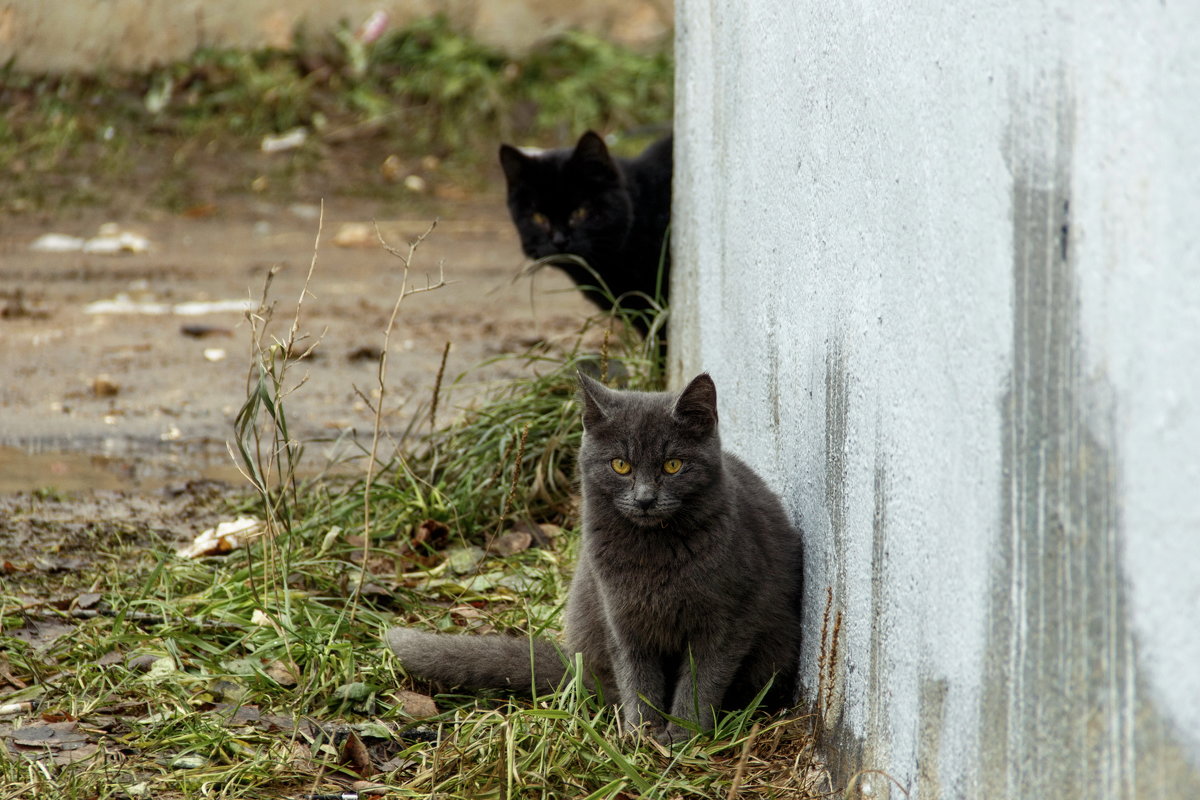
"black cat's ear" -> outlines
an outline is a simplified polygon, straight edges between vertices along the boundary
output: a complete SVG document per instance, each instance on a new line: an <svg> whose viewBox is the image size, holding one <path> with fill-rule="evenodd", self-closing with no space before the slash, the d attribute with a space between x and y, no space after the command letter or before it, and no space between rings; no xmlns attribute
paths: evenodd
<svg viewBox="0 0 1200 800"><path fill-rule="evenodd" d="M507 144L501 144L499 150L499 159L507 180L510 185L517 183L525 166L532 159L517 148Z"/></svg>
<svg viewBox="0 0 1200 800"><path fill-rule="evenodd" d="M694 378L679 395L672 410L672 416L679 425L699 435L707 434L715 428L718 420L716 387L711 377L705 372Z"/></svg>
<svg viewBox="0 0 1200 800"><path fill-rule="evenodd" d="M606 406L612 391L599 382L582 372L577 372L583 409L583 422L585 430L603 422L607 419Z"/></svg>
<svg viewBox="0 0 1200 800"><path fill-rule="evenodd" d="M615 179L619 177L617 168L602 137L596 133L589 130L581 136L570 159L572 163L581 168L586 169L590 177L606 179Z"/></svg>

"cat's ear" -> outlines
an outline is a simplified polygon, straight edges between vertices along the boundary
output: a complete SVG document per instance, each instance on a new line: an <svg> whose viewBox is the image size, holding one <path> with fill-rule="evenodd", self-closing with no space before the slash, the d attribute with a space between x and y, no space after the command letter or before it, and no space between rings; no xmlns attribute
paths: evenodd
<svg viewBox="0 0 1200 800"><path fill-rule="evenodd" d="M581 136L569 161L586 170L590 177L604 179L616 179L620 176L617 168L602 137L596 133L589 130Z"/></svg>
<svg viewBox="0 0 1200 800"><path fill-rule="evenodd" d="M501 144L499 150L499 159L509 185L518 183L523 170L527 163L533 159L526 155L517 148L507 144Z"/></svg>
<svg viewBox="0 0 1200 800"><path fill-rule="evenodd" d="M585 429L589 428L601 423L607 419L607 414L606 410L612 391L599 382L582 372L577 372L583 409L583 421Z"/></svg>
<svg viewBox="0 0 1200 800"><path fill-rule="evenodd" d="M715 428L718 420L716 387L711 377L705 372L694 378L679 395L672 410L672 416L680 426L699 435L705 435Z"/></svg>

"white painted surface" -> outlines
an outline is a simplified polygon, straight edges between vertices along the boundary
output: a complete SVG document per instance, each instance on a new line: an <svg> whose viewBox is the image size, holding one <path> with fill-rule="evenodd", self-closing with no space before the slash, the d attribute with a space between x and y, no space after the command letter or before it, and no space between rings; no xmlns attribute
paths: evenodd
<svg viewBox="0 0 1200 800"><path fill-rule="evenodd" d="M673 375L710 370L719 386L724 441L778 487L808 535L806 684L814 693L826 587L845 616L828 728L850 766L885 769L919 797L1182 797L1200 784L1200 310L1200 4L990 2L959 5L762 1L735 4L682 0L678 3ZM1069 225L1064 259L1060 224Z"/></svg>

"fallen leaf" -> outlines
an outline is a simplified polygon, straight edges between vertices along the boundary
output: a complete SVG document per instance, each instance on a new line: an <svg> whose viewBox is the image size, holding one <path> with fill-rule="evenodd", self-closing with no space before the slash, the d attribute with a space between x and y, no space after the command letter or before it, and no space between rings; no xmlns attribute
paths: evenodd
<svg viewBox="0 0 1200 800"><path fill-rule="evenodd" d="M100 375L93 379L91 386L91 391L93 396L98 398L111 397L116 396L120 391L120 386L107 375Z"/></svg>
<svg viewBox="0 0 1200 800"><path fill-rule="evenodd" d="M435 520L427 519L421 523L410 538L412 546L420 545L437 550L444 549L449 540L449 529L445 524Z"/></svg>
<svg viewBox="0 0 1200 800"><path fill-rule="evenodd" d="M369 247L377 243L377 238L372 228L364 223L344 222L333 238L333 243L338 246L348 248Z"/></svg>
<svg viewBox="0 0 1200 800"><path fill-rule="evenodd" d="M59 747L68 744L86 742L88 739L87 735L77 730L77 723L73 721L63 721L19 728L3 734L19 746L32 747Z"/></svg>
<svg viewBox="0 0 1200 800"><path fill-rule="evenodd" d="M368 751L362 740L356 732L350 729L345 729L345 738L339 750L339 764L352 770L360 776L367 776L376 774Z"/></svg>
<svg viewBox="0 0 1200 800"><path fill-rule="evenodd" d="M232 336L233 332L230 328L198 324L181 326L180 331L183 335L195 338L204 338L218 336Z"/></svg>
<svg viewBox="0 0 1200 800"><path fill-rule="evenodd" d="M234 725L252 725L258 723L262 716L258 708L252 705L233 705L222 703L217 705L217 711L221 713L225 716L227 722Z"/></svg>
<svg viewBox="0 0 1200 800"><path fill-rule="evenodd" d="M339 686L333 690L333 697L340 700L346 701L357 702L367 699L371 693L370 687L365 682L353 682Z"/></svg>
<svg viewBox="0 0 1200 800"><path fill-rule="evenodd" d="M204 203L192 206L182 211L181 215L186 218L196 219L212 217L217 214L219 209L217 205L210 203Z"/></svg>
<svg viewBox="0 0 1200 800"><path fill-rule="evenodd" d="M515 529L507 531L501 535L490 540L487 544L487 550L495 555L504 556L510 556L527 550L533 542L533 535L528 531Z"/></svg>
<svg viewBox="0 0 1200 800"><path fill-rule="evenodd" d="M406 690L396 690L390 694L394 706L398 706L408 717L415 719L422 719L435 716L440 712L435 702L432 698L426 695Z"/></svg>
<svg viewBox="0 0 1200 800"><path fill-rule="evenodd" d="M27 626L6 632L8 636L25 641L37 649L47 648L60 638L76 632L77 626L48 621L32 622Z"/></svg>
<svg viewBox="0 0 1200 800"><path fill-rule="evenodd" d="M364 345L351 350L347 355L347 359L351 361L357 361L361 360L374 362L378 361L382 353L381 349L377 347L369 345Z"/></svg>
<svg viewBox="0 0 1200 800"><path fill-rule="evenodd" d="M295 668L287 665L280 661L273 661L265 667L265 674L274 680L281 686L290 688L298 683L298 679Z"/></svg>
<svg viewBox="0 0 1200 800"><path fill-rule="evenodd" d="M88 609L95 605L103 596L99 593L84 593L79 595L74 599L73 606L79 609Z"/></svg>
<svg viewBox="0 0 1200 800"><path fill-rule="evenodd" d="M132 671L139 672L148 672L155 663L161 656L150 654L136 654L129 657L126 661L126 667Z"/></svg>
<svg viewBox="0 0 1200 800"><path fill-rule="evenodd" d="M476 546L468 546L455 548L447 552L446 561L451 572L461 575L473 571L485 556L483 549Z"/></svg>
<svg viewBox="0 0 1200 800"><path fill-rule="evenodd" d="M55 765L63 766L80 762L88 759L94 756L99 750L99 745L92 743L88 743L72 748L64 748L55 754L51 759Z"/></svg>
<svg viewBox="0 0 1200 800"><path fill-rule="evenodd" d="M546 539L552 541L562 534L562 529L560 526L548 523L542 523L537 526Z"/></svg>

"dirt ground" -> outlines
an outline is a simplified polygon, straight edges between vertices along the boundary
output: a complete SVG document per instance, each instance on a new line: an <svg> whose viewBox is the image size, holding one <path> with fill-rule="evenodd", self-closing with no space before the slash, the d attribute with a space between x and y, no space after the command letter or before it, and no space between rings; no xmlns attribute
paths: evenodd
<svg viewBox="0 0 1200 800"><path fill-rule="evenodd" d="M251 355L251 329L237 309L189 315L199 302L258 300L268 269L281 266L270 295L277 303L271 332L285 337L312 259L320 214L317 204L270 203L249 196L223 205L219 215L201 219L143 209L126 217L119 207L10 218L0 226L0 496L35 490L155 490L207 478L239 480L227 451L234 417L245 398ZM439 225L417 252L409 286L436 280L440 263L449 285L404 301L389 347L386 428L399 431L429 398L446 342L451 343L445 382L485 360L523 350L538 339L569 347L591 307L553 270L514 280L524 260L498 193L465 199L441 210ZM327 203L314 273L303 308L300 329L319 339L312 356L292 364L293 376L308 379L288 400L289 421L296 436L309 441L307 456L310 469L345 447L346 437L369 438L374 413L364 397L376 397L377 358L385 327L402 282L401 262L380 247L369 224L376 218L387 241L400 250L429 226L428 217L385 218L381 202L337 198ZM105 222L145 238L150 249L143 253L38 252L30 245L48 232L91 238ZM487 380L520 372L519 361L502 361L470 374L441 406L464 402ZM370 234L344 246L362 223Z"/></svg>

